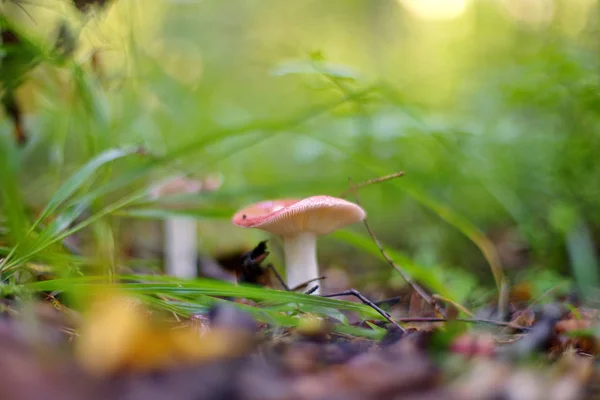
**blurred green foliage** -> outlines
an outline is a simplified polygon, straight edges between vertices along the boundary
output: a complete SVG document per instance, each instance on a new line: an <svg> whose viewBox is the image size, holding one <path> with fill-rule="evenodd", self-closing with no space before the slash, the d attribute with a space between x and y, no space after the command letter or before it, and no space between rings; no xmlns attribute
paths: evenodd
<svg viewBox="0 0 600 400"><path fill-rule="evenodd" d="M406 177L361 189L360 198L380 239L433 284L446 284L462 302L475 288L494 285L489 265L504 265L511 279L537 282L538 276L547 276L536 295L556 283L556 274L571 275L590 296L597 285L597 251L600 232L600 164L596 159L600 146L600 104L598 6L595 0L446 1L466 7L455 19L433 20L411 13L411 0L255 1L120 0L80 12L69 1L53 0L42 4L1 2L3 17L27 36L25 59L14 66L6 42L1 51L2 80L16 72L20 78L16 98L23 113L28 140L22 147L11 143L13 125L8 113L1 121L2 242L8 250L21 243L10 263L46 258L52 265L56 253L33 252L51 233L56 238L70 231L62 225L49 232L45 221L34 222L49 202L58 200L51 216L90 222L84 228L103 221L116 230L114 236L95 228L97 248L118 252L127 225L121 218L166 216L144 193L148 186L169 175L183 172L198 178L217 171L225 180L220 191L195 198L188 212L211 222L202 231L205 245L220 248L237 234L250 246L258 236L228 226L228 216L240 205L267 198L343 193L350 177L356 182L403 170ZM397 279L383 261L369 256L367 235L357 226L361 239L342 234L322 241L319 254L325 263L350 267L360 288L364 279ZM92 159L129 146L141 146L130 155L98 163L66 193L64 183ZM70 55L67 61L55 56L56 48Z"/></svg>

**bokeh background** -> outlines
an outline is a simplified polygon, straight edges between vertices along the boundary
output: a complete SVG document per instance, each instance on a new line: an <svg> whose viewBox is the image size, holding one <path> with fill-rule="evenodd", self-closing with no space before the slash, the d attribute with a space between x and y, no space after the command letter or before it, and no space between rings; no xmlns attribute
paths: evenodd
<svg viewBox="0 0 600 400"><path fill-rule="evenodd" d="M338 195L348 188L348 177L356 183L402 170L406 176L360 189L359 196L375 232L411 274L433 276L452 289L458 300L484 301L496 290L491 265L501 269L512 284L527 283L535 296L565 281L572 281L591 295L598 284L597 252L600 234L600 109L599 6L596 0L352 0L305 1L120 0L79 10L69 0L2 1L3 23L15 27L31 41L31 52L20 65L3 53L2 76L4 93L12 88L23 115L26 143L10 147L18 153L18 190L28 207L41 209L65 180L97 154L114 147L141 145L150 157L170 158L133 179L139 160L120 160L85 190L115 184L109 192L89 205L92 210L174 174L188 174L194 180L217 174L223 181L219 190L191 197L185 210L199 218L199 240L202 253L216 258L254 246L265 235L232 227L228 219L238 207L262 199L320 194ZM349 232L321 239L318 253L324 270L350 270L348 285L363 289L373 285L401 285L401 281L372 248L364 227L357 225ZM159 246L160 225L152 217L164 217L167 208L153 207L150 213L115 212L84 238L92 254L103 254L114 263L132 263L130 246ZM13 138L14 122L6 112L0 121L0 136ZM280 267L278 245L273 242L274 262ZM6 247L15 242L7 235ZM58 47L63 57L54 56Z"/></svg>

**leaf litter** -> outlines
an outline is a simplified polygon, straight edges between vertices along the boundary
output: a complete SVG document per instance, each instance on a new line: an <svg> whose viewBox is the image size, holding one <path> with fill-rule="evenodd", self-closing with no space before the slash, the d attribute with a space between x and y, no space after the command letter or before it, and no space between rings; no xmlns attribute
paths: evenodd
<svg viewBox="0 0 600 400"><path fill-rule="evenodd" d="M86 294L85 309L77 311L61 304L61 295L48 294L34 303L33 310L8 299L3 302L3 317L0 321L0 366L4 366L0 382L5 389L0 398L23 399L171 399L487 399L566 399L593 398L598 395L596 357L598 353L598 314L596 310L561 306L558 302L512 310L508 322L479 320L475 318L442 317L425 301L420 308L397 303L391 306L378 302L394 320L349 318L350 324L381 330L383 337L378 340L336 332L334 327L344 324L340 320L308 312L304 313L296 326L286 327L259 321L238 305L261 306L251 300L231 297L185 317L146 303L124 285L104 286ZM243 268L272 274L271 268L262 266L268 249L263 242L240 259ZM431 315L396 317L398 308Z"/></svg>

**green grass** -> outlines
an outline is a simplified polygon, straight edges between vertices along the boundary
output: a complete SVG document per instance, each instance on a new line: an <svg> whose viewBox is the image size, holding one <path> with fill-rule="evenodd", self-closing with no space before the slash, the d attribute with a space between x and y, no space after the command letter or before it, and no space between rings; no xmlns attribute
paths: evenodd
<svg viewBox="0 0 600 400"><path fill-rule="evenodd" d="M140 283L123 283L119 285L120 289L137 296L151 305L188 317L193 313L206 312L211 305L224 301L221 297L247 298L257 302L256 306L233 303L238 307L250 313L259 321L280 326L296 326L301 322L298 317L309 312L333 317L343 322L332 329L337 332L375 338L381 338L381 333L376 330L363 329L350 326L341 311L356 312L363 318L380 320L384 318L370 307L362 304L286 291L281 291L206 279L184 280L171 277L135 275L113 277L118 280L135 281ZM102 283L103 278L57 279L26 284L24 289L35 292L57 291L72 294L91 293L115 288L115 286Z"/></svg>

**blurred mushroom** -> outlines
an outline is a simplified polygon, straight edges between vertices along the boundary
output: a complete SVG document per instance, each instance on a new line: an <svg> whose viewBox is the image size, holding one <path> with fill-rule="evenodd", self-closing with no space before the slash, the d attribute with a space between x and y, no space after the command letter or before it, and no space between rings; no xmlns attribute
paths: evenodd
<svg viewBox="0 0 600 400"><path fill-rule="evenodd" d="M165 270L167 274L183 278L193 278L197 276L198 243L197 232L197 221L193 218L184 216L182 217L171 217L166 219L164 223L164 240ZM221 180L214 176L210 176L201 181L194 180L181 176L176 176L156 186L151 192L152 197L157 198L174 195L194 193L198 193L203 190L209 191L213 191L219 188Z"/></svg>
<svg viewBox="0 0 600 400"><path fill-rule="evenodd" d="M284 199L260 202L249 206L239 211L233 216L232 221L235 225L248 228L257 228L273 234L280 235L283 239L286 264L288 287L293 288L319 276L318 267L316 256L316 242L317 236L327 234L365 218L365 212L360 206L342 199L326 196L313 196L301 200L295 199Z"/></svg>

